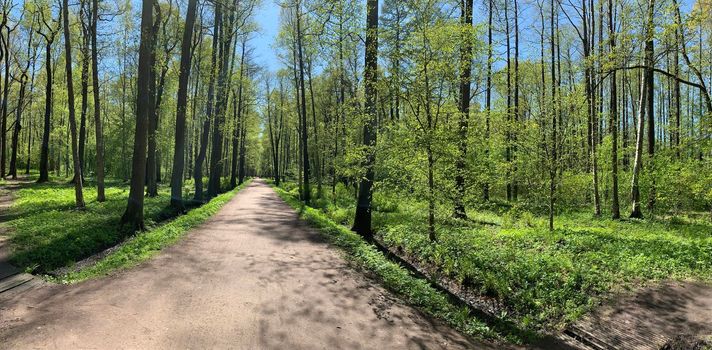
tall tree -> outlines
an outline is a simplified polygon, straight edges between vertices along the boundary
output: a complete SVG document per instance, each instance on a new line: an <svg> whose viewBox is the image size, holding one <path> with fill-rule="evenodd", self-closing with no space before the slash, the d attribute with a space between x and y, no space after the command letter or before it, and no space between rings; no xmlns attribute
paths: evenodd
<svg viewBox="0 0 712 350"><path fill-rule="evenodd" d="M459 126L459 141L458 146L459 154L456 163L456 185L457 191L455 203L455 217L463 219L467 217L465 209L464 200L466 189L465 183L466 161L468 141L468 132L470 108L471 81L471 77L473 54L472 34L473 8L473 0L461 0L461 8L462 42L462 46L460 54L460 100L459 111L460 115Z"/></svg>
<svg viewBox="0 0 712 350"><path fill-rule="evenodd" d="M354 222L352 230L360 234L370 241L373 237L371 226L372 212L372 189L374 177L375 149L377 134L376 130L377 124L377 97L376 97L378 42L378 0L367 0L366 7L366 40L364 78L365 111L367 119L363 129L363 144L367 149L363 165L365 169L365 175L360 181Z"/></svg>
<svg viewBox="0 0 712 350"><path fill-rule="evenodd" d="M152 27L153 21L153 0L142 0L141 31L139 49L137 85L136 116L136 123L132 164L132 169L128 202L126 210L121 218L121 222L128 225L135 230L143 230L144 226L144 191L146 171L147 134L148 124L148 119L150 111L149 85L151 77L151 53L152 43L154 39Z"/></svg>
<svg viewBox="0 0 712 350"><path fill-rule="evenodd" d="M65 54L65 68L66 82L68 106L69 122L71 137L70 139L75 181L74 182L76 207L81 208L85 207L82 184L81 174L81 166L79 161L77 133L77 129L75 111L72 71L72 58L71 39L69 23L69 9L68 0L63 0L63 4L62 9L63 13Z"/></svg>
<svg viewBox="0 0 712 350"><path fill-rule="evenodd" d="M15 112L16 118L13 128L13 132L11 142L11 153L10 166L8 175L13 179L17 179L17 162L19 143L20 133L22 126L22 115L25 105L25 100L28 81L29 80L28 73L30 66L35 59L36 53L36 49L33 53L33 47L36 48L32 39L33 30L31 27L34 26L35 18L33 15L28 35L28 41L26 55L27 60L25 66L21 68L19 80L20 87L19 87L17 107Z"/></svg>
<svg viewBox="0 0 712 350"><path fill-rule="evenodd" d="M48 7L46 10L42 8L38 10L40 14L40 18L45 30L39 29L37 31L45 40L45 68L46 72L45 77L46 82L45 95L45 105L43 131L39 169L39 175L38 182L45 182L49 180L49 145L51 129L51 118L53 106L53 79L52 46L56 36L60 30L61 24L61 18L56 21L51 20L51 8ZM46 19L46 15L50 17L49 21ZM51 25L49 22L56 22ZM45 14L46 11L50 13Z"/></svg>
<svg viewBox="0 0 712 350"><path fill-rule="evenodd" d="M99 12L99 5L98 0L92 0L92 17L90 29L91 35L92 75L94 111L95 136L96 140L96 163L95 167L97 187L97 201L101 202L105 201L104 168L104 139L101 115L101 105L100 90L98 68L98 51L97 36Z"/></svg>
<svg viewBox="0 0 712 350"><path fill-rule="evenodd" d="M483 188L483 197L486 202L490 199L490 185L489 180L490 158L490 141L491 108L492 90L492 78L493 44L493 0L488 0L488 4L487 47L487 70L485 98L485 133L484 137L485 147L485 159L487 174Z"/></svg>
<svg viewBox="0 0 712 350"><path fill-rule="evenodd" d="M551 81L551 135L550 163L549 170L549 230L554 231L554 216L556 196L556 180L558 160L558 132L557 121L559 105L558 86L556 70L556 49L555 36L556 32L555 27L555 12L558 16L558 11L556 12L558 0L551 0L550 7L550 29Z"/></svg>
<svg viewBox="0 0 712 350"><path fill-rule="evenodd" d="M172 174L171 181L171 205L175 208L183 210L183 173L185 161L185 147L186 117L188 85L190 75L192 55L192 42L193 30L195 26L196 16L197 0L189 0L181 46L180 70L179 75L176 114L176 127L174 143L174 153Z"/></svg>
<svg viewBox="0 0 712 350"><path fill-rule="evenodd" d="M206 106L206 116L203 122L200 139L199 153L196 159L193 177L194 177L195 189L194 199L198 201L203 201L203 163L206 157L211 121L214 111L215 89L215 80L216 76L218 48L220 41L220 33L222 29L222 7L220 2L215 3L214 15L213 36L211 59Z"/></svg>
<svg viewBox="0 0 712 350"><path fill-rule="evenodd" d="M655 63L654 52L654 23L655 1L651 0L648 3L647 15L648 23L646 27L649 27L645 34L645 42L644 57L645 71L646 87L648 91L646 95L647 135L647 151L649 159L649 166L654 168L655 142L655 90L654 67ZM655 186L655 178L653 177L651 183L647 206L649 211L653 211L656 197Z"/></svg>
<svg viewBox="0 0 712 350"><path fill-rule="evenodd" d="M309 160L308 137L306 109L305 74L305 69L302 25L301 0L297 0L296 5L296 40L299 71L299 78L300 108L300 138L302 162L303 190L303 201L309 205L311 196L310 181L310 165ZM376 107L375 96L374 99L374 111Z"/></svg>
<svg viewBox="0 0 712 350"><path fill-rule="evenodd" d="M610 85L609 124L611 135L611 179L612 183L611 206L611 217L614 219L620 219L620 213L618 175L618 104L617 78L615 69L611 70ZM608 0L609 41L611 56L615 59L616 55L616 35L614 19L614 10L613 0Z"/></svg>

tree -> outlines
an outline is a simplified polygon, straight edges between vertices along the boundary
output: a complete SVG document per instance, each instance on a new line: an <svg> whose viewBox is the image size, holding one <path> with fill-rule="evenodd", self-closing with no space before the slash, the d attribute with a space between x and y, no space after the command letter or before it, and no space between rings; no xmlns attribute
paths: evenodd
<svg viewBox="0 0 712 350"><path fill-rule="evenodd" d="M366 153L363 165L365 169L365 175L360 181L354 222L352 230L369 240L374 237L371 229L372 207L372 189L374 178L374 168L375 156L374 149L377 140L376 125L377 114L376 98L378 39L378 0L367 0L366 7L366 43L364 76L365 94L365 110L367 119L363 129L363 144L366 148Z"/></svg>
<svg viewBox="0 0 712 350"><path fill-rule="evenodd" d="M636 145L631 190L631 194L632 208L630 218L643 218L641 207L639 180L642 164L643 141L646 115L650 119L654 118L653 113L653 101L654 97L649 95L654 94L653 81L653 44L652 44L654 28L654 0L649 0L647 10L644 27L644 36L645 40L644 49L644 68L641 77L641 88L637 122L637 128ZM648 152L651 157L654 153L654 123L648 122ZM649 205L654 204L654 199L650 199ZM651 189L651 195L654 196L654 190Z"/></svg>
<svg viewBox="0 0 712 350"><path fill-rule="evenodd" d="M302 38L303 37L302 26L301 1L297 0L295 9L296 17L295 31L299 72L298 87L300 95L300 102L299 106L300 110L300 137L302 164L303 187L302 192L303 199L306 204L310 203L311 192L310 187L310 166L309 159L308 138L306 108L306 102L305 81L304 77L305 73L305 67ZM375 108L375 100L374 102L374 110Z"/></svg>
<svg viewBox="0 0 712 350"><path fill-rule="evenodd" d="M620 213L618 175L618 117L617 82L616 69L611 70L610 85L609 124L611 134L611 179L612 183L611 206L611 217L614 219L620 219ZM616 50L616 39L615 26L613 18L614 9L613 4L613 0L608 0L609 43L611 53L615 58Z"/></svg>
<svg viewBox="0 0 712 350"><path fill-rule="evenodd" d="M195 192L194 199L201 202L203 198L203 163L206 157L207 148L209 140L210 127L214 109L215 89L215 81L217 64L218 45L220 41L220 32L222 29L221 20L222 22L222 8L220 3L215 3L213 31L213 39L211 57L206 108L206 116L203 122L200 140L199 152L195 164L194 172Z"/></svg>
<svg viewBox="0 0 712 350"><path fill-rule="evenodd" d="M154 39L152 27L153 15L153 0L142 0L141 30L138 63L136 114L136 123L129 197L127 207L121 219L122 224L129 225L134 230L144 230L144 191L146 172L146 157L148 118L150 111L149 84L151 77L151 54L152 43Z"/></svg>
<svg viewBox="0 0 712 350"><path fill-rule="evenodd" d="M550 156L549 177L549 230L554 231L554 216L556 196L556 183L558 155L558 130L557 123L559 108L558 84L556 71L556 56L555 33L555 10L558 4L555 0L551 0L550 7L550 28L551 82L551 129L551 141Z"/></svg>
<svg viewBox="0 0 712 350"><path fill-rule="evenodd" d="M45 105L43 131L39 169L39 175L38 182L47 182L49 179L49 145L51 129L51 120L53 101L53 81L52 46L55 38L61 27L61 18L56 21L54 25L49 24L54 21L50 18L49 23L46 17L45 11L50 12L47 16L51 16L51 9L48 7L47 9L41 8L39 10L41 20L46 32L41 29L36 30L45 40L45 68L46 72Z"/></svg>
<svg viewBox="0 0 712 350"><path fill-rule="evenodd" d="M68 100L69 117L69 121L71 137L71 148L75 179L74 183L76 208L84 208L85 206L83 195L81 166L79 161L76 118L75 114L74 95L72 75L72 55L70 34L68 0L63 0L63 6L62 6L64 26L65 60L65 70L67 83L66 84Z"/></svg>
<svg viewBox="0 0 712 350"><path fill-rule="evenodd" d="M179 78L176 113L176 127L174 145L174 153L172 174L171 181L171 204L175 209L183 210L183 197L182 193L183 183L183 174L185 155L185 140L188 81L190 76L192 53L191 46L196 17L197 0L189 0L181 46L181 52Z"/></svg>
<svg viewBox="0 0 712 350"><path fill-rule="evenodd" d="M16 119L14 124L11 145L11 153L10 166L8 175L15 179L17 178L17 162L20 132L22 125L22 115L25 104L25 98L28 80L29 80L28 73L31 63L36 59L36 46L34 44L32 39L33 29L31 28L34 24L35 19L33 15L29 30L28 31L28 40L26 56L26 63L23 69L21 67L19 82L20 86L18 96L18 100L15 115L16 113Z"/></svg>
<svg viewBox="0 0 712 350"><path fill-rule="evenodd" d="M467 217L464 204L464 199L466 190L465 185L466 159L468 142L468 129L470 109L471 77L473 55L472 40L473 0L461 0L461 23L463 27L461 55L460 88L460 106L459 136L460 138L458 146L459 150L459 156L456 163L456 183L457 191L455 203L455 217L463 219Z"/></svg>
<svg viewBox="0 0 712 350"><path fill-rule="evenodd" d="M98 68L98 57L97 34L99 10L98 0L92 0L92 17L90 30L91 34L92 75L95 131L96 143L96 165L97 201L101 202L105 201L104 170L104 142L103 129L101 115L101 107L99 81Z"/></svg>

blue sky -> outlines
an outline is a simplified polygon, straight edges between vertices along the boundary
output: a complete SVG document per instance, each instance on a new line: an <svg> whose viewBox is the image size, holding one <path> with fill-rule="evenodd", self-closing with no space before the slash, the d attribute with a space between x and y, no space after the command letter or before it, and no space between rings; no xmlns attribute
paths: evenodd
<svg viewBox="0 0 712 350"><path fill-rule="evenodd" d="M281 64L276 55L273 45L279 29L279 23L280 7L275 2L275 0L264 0L255 15L255 20L259 26L259 31L256 35L251 44L254 49L254 61L261 66L267 68L271 71L275 71L280 68Z"/></svg>

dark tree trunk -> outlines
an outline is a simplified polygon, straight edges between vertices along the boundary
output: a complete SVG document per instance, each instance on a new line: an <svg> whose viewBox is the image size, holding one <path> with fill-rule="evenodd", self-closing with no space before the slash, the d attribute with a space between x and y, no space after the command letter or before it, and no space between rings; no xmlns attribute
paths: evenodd
<svg viewBox="0 0 712 350"><path fill-rule="evenodd" d="M72 76L72 60L68 12L68 0L63 0L63 4L62 8L63 12L64 30L65 54L65 67L67 82L68 109L70 130L71 136L70 140L74 171L74 177L77 179L74 182L76 208L84 208L85 206L83 195L81 172L77 143L77 130L74 100L74 94Z"/></svg>
<svg viewBox="0 0 712 350"><path fill-rule="evenodd" d="M81 92L80 90L81 98L79 136L78 152L80 168L80 173L83 182L85 178L85 152L87 135L86 124L87 120L88 102L89 74L90 59L89 52L89 36L88 17L86 0L80 1L80 15L82 38L80 49L81 51ZM77 180L73 177L72 182Z"/></svg>
<svg viewBox="0 0 712 350"><path fill-rule="evenodd" d="M460 54L460 102L459 109L460 115L459 126L459 139L458 147L459 153L456 162L456 174L455 181L457 193L455 197L454 217L462 219L467 218L464 201L466 194L465 180L468 139L469 116L470 112L471 76L471 68L473 56L473 52L471 35L473 15L473 0L461 0L461 24L463 28L462 46Z"/></svg>
<svg viewBox="0 0 712 350"><path fill-rule="evenodd" d="M299 75L299 86L301 103L300 106L301 113L300 117L301 123L301 149L303 176L303 199L306 204L310 204L311 195L310 184L310 169L308 143L308 136L306 112L305 72L305 66L302 42L301 21L301 2L298 0L296 10L296 34L298 55ZM375 97L374 99L374 113L375 111Z"/></svg>
<svg viewBox="0 0 712 350"><path fill-rule="evenodd" d="M161 10L157 0L153 0L156 14L152 26L152 37L150 61L149 101L148 124L147 147L146 182L146 194L149 198L158 196L157 187L157 183L155 175L157 166L156 153L156 137L158 121L158 111L159 111L157 91L157 81L158 77L157 70L157 57L156 50L158 38L158 30L163 21Z"/></svg>
<svg viewBox="0 0 712 350"><path fill-rule="evenodd" d="M612 188L611 217L614 219L620 219L620 213L618 175L618 111L616 70L612 70L610 80L610 112L609 125L611 133L611 139L612 143L611 150L611 172ZM609 14L608 12L609 28L609 38L611 54L615 55L616 47L616 38L615 27L613 17L614 9L612 0L608 0Z"/></svg>
<svg viewBox="0 0 712 350"><path fill-rule="evenodd" d="M92 0L91 42L92 48L92 78L93 90L94 112L96 147L96 164L97 202L105 202L104 174L104 150L103 129L101 117L100 89L99 86L98 63L97 29L98 25L98 15L99 9L98 0Z"/></svg>
<svg viewBox="0 0 712 350"><path fill-rule="evenodd" d="M492 84L492 75L493 37L492 33L493 21L493 0L488 0L488 25L487 68L486 88L485 107L485 158L487 173L485 178L485 182L483 186L483 197L485 201L489 201L490 197L489 169L490 167L490 130L491 108Z"/></svg>
<svg viewBox="0 0 712 350"><path fill-rule="evenodd" d="M235 127L233 131L232 144L232 154L231 175L230 184L232 188L236 187L238 183L237 181L238 175L238 163L240 131L242 120L243 98L243 84L245 65L246 41L242 43L240 63L240 69L238 86L237 95L233 94L233 102Z"/></svg>
<svg viewBox="0 0 712 350"><path fill-rule="evenodd" d="M154 40L152 27L153 11L153 0L142 0L141 36L139 50L137 85L137 94L136 123L130 189L127 208L120 222L130 225L135 230L142 230L144 226L144 192L146 168L147 133L150 110L150 96L149 85L151 77L151 50Z"/></svg>
<svg viewBox="0 0 712 350"><path fill-rule="evenodd" d="M654 10L655 0L650 0L648 6L648 11L649 31L647 32L645 46L645 74L647 93L647 104L646 108L647 122L647 151L649 158L649 168L654 167L655 141L655 117L654 102L655 98L654 67L654 42L653 34L654 30L653 26ZM653 211L655 203L656 194L654 177L653 176L650 189L647 206L649 211Z"/></svg>
<svg viewBox="0 0 712 350"><path fill-rule="evenodd" d="M206 156L209 139L210 125L214 110L215 90L215 81L217 65L217 61L218 45L220 41L220 36L222 16L222 8L220 3L215 3L215 17L213 31L213 39L211 57L211 69L209 79L206 112L206 118L203 123L200 141L200 148L196 160L194 172L195 192L194 199L198 201L203 201L203 166Z"/></svg>
<svg viewBox="0 0 712 350"><path fill-rule="evenodd" d="M554 231L554 221L556 186L556 180L558 156L558 129L557 125L558 101L558 96L556 68L556 61L555 28L554 23L555 19L555 10L558 4L555 0L551 0L550 36L551 48L551 98L552 105L551 112L551 131L552 133L550 154L551 162L549 169L549 230Z"/></svg>
<svg viewBox="0 0 712 350"><path fill-rule="evenodd" d="M223 164L224 160L223 155L223 140L225 112L227 101L227 84L230 53L230 45L232 41L232 26L234 19L234 10L230 10L228 20L224 30L221 33L219 41L220 49L219 53L220 57L219 71L217 83L217 103L215 107L215 123L213 127L212 146L210 161L210 168L208 188L208 194L211 198L217 196L221 189L221 183Z"/></svg>
<svg viewBox="0 0 712 350"><path fill-rule="evenodd" d="M22 115L26 89L27 78L26 70L21 73L20 89L18 95L18 103L16 111L16 118L11 141L11 155L9 171L8 175L13 179L17 179L17 156L19 144L19 140L22 122Z"/></svg>
<svg viewBox="0 0 712 350"><path fill-rule="evenodd" d="M189 0L181 46L181 55L179 77L179 83L177 96L176 119L176 127L174 143L175 147L171 181L171 204L175 209L183 210L183 176L185 157L185 140L188 82L190 75L192 54L191 49L193 30L195 26L197 2L197 0Z"/></svg>
<svg viewBox="0 0 712 350"><path fill-rule="evenodd" d="M364 77L365 91L365 108L367 119L363 131L363 143L368 149L364 163L365 175L361 180L359 185L356 212L352 230L360 234L368 240L372 240L373 234L371 227L372 212L372 189L374 177L375 147L377 139L376 124L377 115L376 106L378 39L378 0L367 0L366 8L367 12L366 19L367 24Z"/></svg>
<svg viewBox="0 0 712 350"><path fill-rule="evenodd" d="M3 45L5 54L5 61L4 59L5 66L2 103L2 114L0 124L0 176L4 176L6 173L6 158L7 128L8 106L8 102L11 85L10 74L11 76L10 67L10 34L11 30L7 24L7 20L4 20L4 27L7 28L7 35L1 35L0 39Z"/></svg>
<svg viewBox="0 0 712 350"><path fill-rule="evenodd" d="M39 169L39 175L38 182L47 182L49 179L49 144L51 128L52 100L53 100L52 81L53 75L51 57L51 48L54 36L51 32L46 37L45 56L46 81L45 96L45 105L43 131Z"/></svg>

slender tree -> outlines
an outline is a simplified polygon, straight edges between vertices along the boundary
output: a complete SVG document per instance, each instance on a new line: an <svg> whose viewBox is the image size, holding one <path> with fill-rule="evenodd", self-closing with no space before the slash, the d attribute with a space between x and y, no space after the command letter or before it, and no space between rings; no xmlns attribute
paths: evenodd
<svg viewBox="0 0 712 350"><path fill-rule="evenodd" d="M96 163L95 167L97 187L97 202L105 202L105 191L104 178L105 174L104 147L104 141L103 128L101 116L101 106L100 89L98 69L98 49L97 36L99 12L99 7L98 0L92 0L92 16L90 29L91 35L92 74L94 113L95 135L96 141Z"/></svg>
<svg viewBox="0 0 712 350"><path fill-rule="evenodd" d="M611 135L611 179L612 183L611 206L611 217L614 219L620 219L620 213L618 175L618 101L617 82L616 69L611 70L610 85L609 124ZM609 43L612 57L616 57L616 36L614 18L614 11L613 0L608 0Z"/></svg>
<svg viewBox="0 0 712 350"><path fill-rule="evenodd" d="M468 141L468 132L470 108L471 80L471 69L473 57L472 31L473 9L473 0L461 0L461 8L462 44L460 62L460 103L459 108L460 118L458 126L460 139L458 145L459 154L456 163L456 184L457 192L455 202L455 217L463 219L467 217L465 209L464 200L466 189L465 183L466 161Z"/></svg>
<svg viewBox="0 0 712 350"><path fill-rule="evenodd" d="M53 74L52 51L52 46L56 36L61 28L61 18L56 21L46 19L45 9L39 9L40 17L44 30L38 29L38 33L45 39L45 78L46 82L45 95L45 105L43 131L39 169L39 175L38 182L45 182L49 180L49 145L51 129L51 118L53 106ZM47 9L48 14L51 18L51 9ZM49 22L55 22L52 24Z"/></svg>
<svg viewBox="0 0 712 350"><path fill-rule="evenodd" d="M75 181L74 182L76 208L84 208L85 206L83 195L81 172L81 166L79 161L77 133L77 129L75 111L72 71L72 57L71 40L69 22L69 9L68 0L63 0L62 12L63 11L65 54L65 69L69 120L71 139L70 138Z"/></svg>

